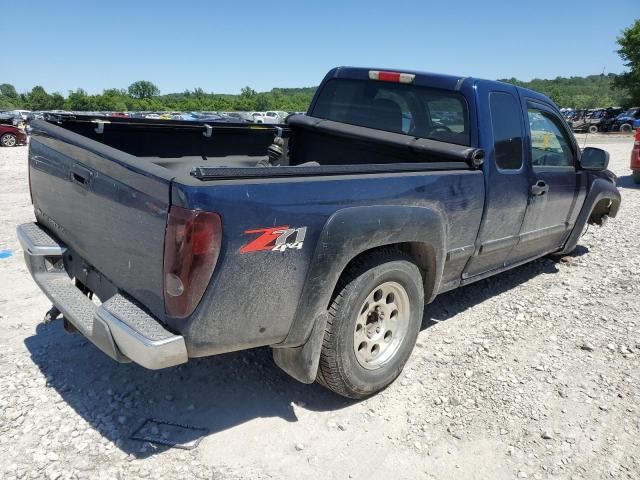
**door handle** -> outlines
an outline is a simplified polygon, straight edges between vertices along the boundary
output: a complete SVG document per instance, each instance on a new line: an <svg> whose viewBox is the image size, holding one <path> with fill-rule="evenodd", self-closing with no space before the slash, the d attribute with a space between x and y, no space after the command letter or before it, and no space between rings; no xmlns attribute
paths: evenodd
<svg viewBox="0 0 640 480"><path fill-rule="evenodd" d="M537 196L543 195L547 193L549 189L549 188L548 184L544 181L542 180L538 180L535 184L530 187L530 191L532 195Z"/></svg>
<svg viewBox="0 0 640 480"><path fill-rule="evenodd" d="M74 165L71 170L71 180L75 183L85 188L88 188L92 178L92 172L88 169L78 165Z"/></svg>

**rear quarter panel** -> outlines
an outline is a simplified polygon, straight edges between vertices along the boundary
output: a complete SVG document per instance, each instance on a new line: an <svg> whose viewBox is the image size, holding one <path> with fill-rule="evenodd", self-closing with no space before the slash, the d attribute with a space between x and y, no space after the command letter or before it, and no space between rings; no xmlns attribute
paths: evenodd
<svg viewBox="0 0 640 480"><path fill-rule="evenodd" d="M324 248L318 241L326 223L337 212L350 207L392 205L433 209L445 221L446 251L474 244L482 212L484 196L483 178L481 171L461 171L433 172L283 179L252 181L193 182L189 185L174 183L172 191L172 203L185 207L217 212L221 215L223 236L221 254L210 284L194 315L188 319L171 321L172 326L186 337L190 356L201 356L264 345L273 345L285 340L294 320L311 322L312 318L294 319L316 249ZM283 252L267 250L240 254L240 249L258 236L247 231L278 226L294 228L306 227L306 236L301 249L288 249ZM355 257L358 245L350 245ZM333 291L334 284L323 286Z"/></svg>

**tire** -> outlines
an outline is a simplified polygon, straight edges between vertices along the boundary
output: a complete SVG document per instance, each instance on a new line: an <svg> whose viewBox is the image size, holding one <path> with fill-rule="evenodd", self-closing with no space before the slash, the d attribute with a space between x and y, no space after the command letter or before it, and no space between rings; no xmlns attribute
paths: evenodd
<svg viewBox="0 0 640 480"><path fill-rule="evenodd" d="M328 311L329 315L321 352L317 381L337 394L354 399L362 399L383 390L398 377L412 352L422 321L424 305L424 289L421 273L410 257L395 249L382 249L366 255L352 263L343 274L338 283L335 297Z"/></svg>
<svg viewBox="0 0 640 480"><path fill-rule="evenodd" d="M632 125L628 124L629 123L625 123L620 126L620 131L622 132L629 133L633 131Z"/></svg>
<svg viewBox="0 0 640 480"><path fill-rule="evenodd" d="M0 144L4 147L12 147L16 146L17 142L17 139L15 135L10 133L6 133L0 137Z"/></svg>
<svg viewBox="0 0 640 480"><path fill-rule="evenodd" d="M636 170L632 172L632 177L635 184L640 184L640 170Z"/></svg>
<svg viewBox="0 0 640 480"><path fill-rule="evenodd" d="M596 125L592 125L588 127L588 132L592 134L598 133L599 130L597 126Z"/></svg>

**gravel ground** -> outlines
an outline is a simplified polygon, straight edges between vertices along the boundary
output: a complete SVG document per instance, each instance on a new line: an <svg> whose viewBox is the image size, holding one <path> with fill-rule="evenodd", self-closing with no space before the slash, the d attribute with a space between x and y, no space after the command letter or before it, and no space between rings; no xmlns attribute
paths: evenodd
<svg viewBox="0 0 640 480"><path fill-rule="evenodd" d="M0 372L0 478L219 478L298 478L321 474L323 478L480 479L545 478L564 479L640 478L640 329L638 271L640 260L640 189L632 183L627 166L632 138L590 135L587 142L610 150L612 169L619 175L623 201L619 216L603 228L590 227L574 254L560 262L543 259L442 296L427 308L417 347L401 378L383 393L363 402L344 401L318 386L300 385L274 366L268 348L195 360L184 366L153 373L133 365L117 365L81 337L66 334L59 322L45 326L39 322L50 305L28 275L14 231L16 225L33 219L27 185L26 148L0 149L0 174L3 179L0 250L10 250L13 255L0 260ZM128 438L148 418L203 427L209 432L195 450L170 449Z"/></svg>

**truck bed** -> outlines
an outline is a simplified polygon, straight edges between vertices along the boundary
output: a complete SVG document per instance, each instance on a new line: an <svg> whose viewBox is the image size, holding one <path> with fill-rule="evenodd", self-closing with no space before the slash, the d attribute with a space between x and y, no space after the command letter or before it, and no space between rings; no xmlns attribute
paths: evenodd
<svg viewBox="0 0 640 480"><path fill-rule="evenodd" d="M433 140L414 138L410 136L303 116L290 117L289 125L272 126L224 123L211 125L195 122L113 118L107 120L103 117L78 115L70 116L48 115L45 122L35 121L33 127L43 132L57 132L74 139L77 143L88 146L99 144L109 147L112 156L124 162L132 162L144 169L144 165L152 164L165 170L163 177L170 179L176 177L185 182L194 176L202 180L239 177L245 178L247 170L257 166L258 162L267 158L268 149L277 134L282 137L284 144L279 166L315 166L311 174L365 173L369 171L414 171L476 168L482 163L483 152L475 148ZM283 171L259 169L252 177L268 178L281 176ZM213 169L215 175L200 174ZM393 167L386 169L382 167L370 168L377 165ZM289 141L294 134L297 141ZM298 170L295 175L302 174L303 170ZM359 164L367 167L354 168ZM342 170L336 166L349 167Z"/></svg>
<svg viewBox="0 0 640 480"><path fill-rule="evenodd" d="M376 219L377 210L412 207L418 212L437 211L449 218L441 223L449 226L447 250L468 249L474 242L483 209L484 185L482 173L470 161L479 153L477 149L403 138L383 134L373 143L365 141L368 131L335 132L337 140L354 153L364 151L377 156L379 162L369 165L339 165L326 149L327 165L255 168L256 152L271 143L276 132L272 126L241 133L224 130L204 138L202 126L187 133L165 128L161 145L170 146L168 155L144 141L143 146L125 146L123 138L135 139L137 126L119 125L120 134L103 138L114 124L106 124L102 133L95 131L96 123L34 121L30 153L30 176L37 221L68 247L68 272L104 300L119 291L141 304L156 318L184 336L190 357L284 342L291 327L322 230L336 211L356 212L362 207L375 231L348 239L355 246L379 240L390 232L380 229ZM222 220L222 250L212 279L195 313L185 320L168 318L164 309L163 266L164 239L169 209L174 206L192 210L216 212ZM253 237L244 232L281 225L306 228L305 248L282 253L246 255L239 252ZM322 143L335 125L292 126L306 132L306 142ZM465 260L452 257L442 282L458 279ZM187 139L193 140L210 155L195 154ZM328 249L334 241L345 243L334 236L320 244ZM104 140L130 150L133 154L106 144ZM200 176L193 174L194 166L204 173ZM339 269L340 258L330 262ZM236 155L225 155L235 148ZM244 144L236 138L243 134Z"/></svg>

